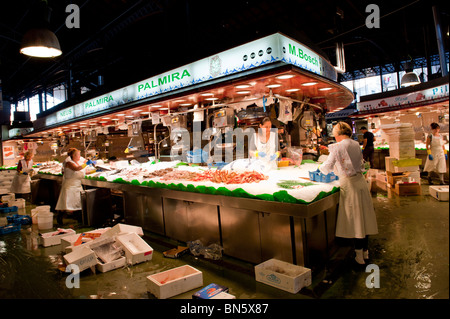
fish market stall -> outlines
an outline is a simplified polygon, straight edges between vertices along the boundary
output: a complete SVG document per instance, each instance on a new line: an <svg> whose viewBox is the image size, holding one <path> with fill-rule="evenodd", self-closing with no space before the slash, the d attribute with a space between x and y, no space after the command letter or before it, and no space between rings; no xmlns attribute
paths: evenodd
<svg viewBox="0 0 450 319"><path fill-rule="evenodd" d="M190 166L182 162L172 162L146 163L89 175L82 182L86 189L109 189L120 190L123 194L125 217L127 223L142 225L143 229L183 242L199 240L206 245L214 243L220 244L224 249L223 253L249 262L257 263L272 257L289 262L314 268L323 264L334 248L334 233L339 193L339 181L335 180L328 183L311 181L309 172L316 171L318 164L308 160L299 166L282 167L264 174L254 171L230 171L202 166ZM37 174L35 178L60 183L63 177L47 174Z"/></svg>
<svg viewBox="0 0 450 319"><path fill-rule="evenodd" d="M316 172L319 160L331 140L326 131L325 113L335 112L349 105L354 98L350 90L337 82L337 71L329 60L305 45L280 33L276 33L138 82L112 92L43 115L36 119L30 138L44 138L49 156L61 162L70 147L78 148L84 158L98 162L95 168L89 166L82 183L83 221L89 225L99 223L111 213L111 193L121 194L125 220L146 230L183 243L200 240L204 245L220 244L224 254L254 263L274 258L315 269L325 263L335 247L334 235L339 195L339 182L335 176L321 176ZM56 166L43 168L34 177L41 182L37 197L55 205L62 178ZM263 122L267 117L270 122L270 145L277 149L270 154L280 158L269 170L263 169L258 161L267 152L258 150L258 156L252 147ZM267 142L257 142L260 147Z"/></svg>

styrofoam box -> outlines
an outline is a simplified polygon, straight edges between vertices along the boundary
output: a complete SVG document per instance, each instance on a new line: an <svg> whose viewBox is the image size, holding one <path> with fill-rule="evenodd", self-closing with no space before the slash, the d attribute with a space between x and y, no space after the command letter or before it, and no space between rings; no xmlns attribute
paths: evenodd
<svg viewBox="0 0 450 319"><path fill-rule="evenodd" d="M449 201L449 187L448 185L444 185L442 186L431 186L429 187L429 191L430 195L440 201Z"/></svg>
<svg viewBox="0 0 450 319"><path fill-rule="evenodd" d="M312 281L310 269L275 259L271 259L255 266L255 277L256 281L281 289L296 294L304 287L311 285Z"/></svg>
<svg viewBox="0 0 450 319"><path fill-rule="evenodd" d="M127 233L129 234L124 234L116 236L116 240L124 249L126 258L128 264L132 265L143 262L151 260L153 255L153 248L146 243L138 234L134 233Z"/></svg>
<svg viewBox="0 0 450 319"><path fill-rule="evenodd" d="M117 259L108 263L104 263L100 261L96 264L96 268L101 272L106 272L120 268L125 266L126 264L126 259L125 257L121 257Z"/></svg>
<svg viewBox="0 0 450 319"><path fill-rule="evenodd" d="M138 226L131 225L119 223L120 224L118 224L114 226L103 234L102 233L102 237L111 237L123 234L131 233L135 233L139 235L140 236L144 236L142 227Z"/></svg>
<svg viewBox="0 0 450 319"><path fill-rule="evenodd" d="M82 233L77 233L79 234L75 234L62 238L61 241L61 250L66 252L67 253L71 252L76 249L82 246L82 245L77 246L73 246L73 245L77 240L81 234ZM110 229L110 227L106 227L108 228L102 228L90 231L83 233L103 233Z"/></svg>
<svg viewBox="0 0 450 319"><path fill-rule="evenodd" d="M53 246L61 244L61 239L64 237L70 236L76 233L73 229L65 229L66 233L65 233L58 235L53 235L58 233L60 231L56 231L44 233L40 235L40 241L42 245L42 246L46 247Z"/></svg>
<svg viewBox="0 0 450 319"><path fill-rule="evenodd" d="M415 172L420 171L420 170L419 166L406 166L404 167L394 166L394 172L407 172L407 171L411 172Z"/></svg>
<svg viewBox="0 0 450 319"><path fill-rule="evenodd" d="M159 299L164 299L172 297L202 286L203 284L203 277L202 272L188 265L185 265L152 275L147 277L147 290Z"/></svg>
<svg viewBox="0 0 450 319"><path fill-rule="evenodd" d="M78 266L80 272L88 268L95 266L97 263L97 258L93 250L88 247L84 246L83 246L78 249L74 251L63 256L66 265L69 265L74 264Z"/></svg>
<svg viewBox="0 0 450 319"><path fill-rule="evenodd" d="M3 202L8 202L14 200L15 200L15 195L14 193L10 193L6 195L3 195L1 198L2 203Z"/></svg>

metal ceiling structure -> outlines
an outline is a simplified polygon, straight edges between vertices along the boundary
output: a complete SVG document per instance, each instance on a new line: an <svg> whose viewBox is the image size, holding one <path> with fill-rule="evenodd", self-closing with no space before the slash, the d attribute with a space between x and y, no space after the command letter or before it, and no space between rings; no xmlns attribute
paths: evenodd
<svg viewBox="0 0 450 319"><path fill-rule="evenodd" d="M36 20L37 9L42 0L1 1L0 8L0 74L4 100L14 102L62 83L68 87L69 99L66 103L77 103L82 100L115 89L275 32L281 32L301 42L327 57L335 65L335 48L337 41L344 44L346 71L342 76L348 78L362 70L372 68L402 70L404 61L420 59L434 59L438 52L432 6L438 8L442 31L444 35L445 52L448 52L449 12L443 1L405 0L393 1L381 0L375 2L380 10L379 28L368 28L366 20L370 13L365 10L373 1L329 0L311 1L289 0L229 0L225 1L187 0L46 0L51 9L49 27L58 36L63 52L60 57L48 60L27 57L19 53L21 38ZM77 4L80 9L80 28L68 28L65 21L69 14L66 9L69 4ZM90 88L89 92L81 95L80 87Z"/></svg>

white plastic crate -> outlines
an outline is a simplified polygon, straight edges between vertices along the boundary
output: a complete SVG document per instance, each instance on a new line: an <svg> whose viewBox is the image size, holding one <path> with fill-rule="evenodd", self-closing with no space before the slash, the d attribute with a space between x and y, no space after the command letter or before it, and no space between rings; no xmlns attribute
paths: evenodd
<svg viewBox="0 0 450 319"><path fill-rule="evenodd" d="M134 233L129 233L117 236L116 235L116 240L124 249L126 258L128 264L132 265L143 262L151 260L153 255L153 251L152 247L147 244L138 234Z"/></svg>
<svg viewBox="0 0 450 319"><path fill-rule="evenodd" d="M255 277L256 281L296 294L304 287L311 285L312 281L310 269L300 266L295 265L275 259L271 259L255 266Z"/></svg>
<svg viewBox="0 0 450 319"><path fill-rule="evenodd" d="M174 268L166 271L151 275L147 277L147 290L159 299L166 299L200 287L203 285L203 279L202 272L188 265L185 265L180 267Z"/></svg>

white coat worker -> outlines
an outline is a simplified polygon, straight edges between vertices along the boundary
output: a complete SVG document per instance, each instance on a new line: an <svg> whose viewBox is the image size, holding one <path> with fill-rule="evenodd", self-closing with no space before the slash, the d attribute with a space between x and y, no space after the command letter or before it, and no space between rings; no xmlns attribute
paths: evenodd
<svg viewBox="0 0 450 319"><path fill-rule="evenodd" d="M277 169L277 160L281 153L278 150L278 134L277 130L271 131L272 123L269 117L265 117L261 122L257 133L254 133L252 139L250 143L250 153L251 157L255 158L262 161L267 165L269 170Z"/></svg>
<svg viewBox="0 0 450 319"><path fill-rule="evenodd" d="M81 158L80 151L75 148L68 149L68 159L63 162L63 180L59 197L56 205L55 210L59 211L57 218L58 223L62 225L62 219L65 212L72 214L75 212L79 213L78 220L80 221L82 205L81 204L81 193L83 190L81 182L85 175L84 168L90 163L86 164Z"/></svg>
<svg viewBox="0 0 450 319"><path fill-rule="evenodd" d="M24 197L28 196L31 192L31 179L30 177L33 171L32 169L33 163L33 159L32 161L33 154L28 151L24 153L24 158L18 162L17 169L17 173L14 177L12 182L10 191L15 194L19 197Z"/></svg>
<svg viewBox="0 0 450 319"><path fill-rule="evenodd" d="M362 152L358 142L351 139L352 131L351 126L344 122L338 122L333 129L333 134L337 143L329 145L330 154L325 162L319 166L319 170L324 174L328 174L334 172L339 177L340 187L340 193L339 206L336 224L336 237L347 238L353 239L355 251L355 259L358 264L365 264L365 259L369 259L368 246L368 235L374 235L378 233L377 222L372 200L366 181L362 173L364 169L364 164Z"/></svg>
<svg viewBox="0 0 450 319"><path fill-rule="evenodd" d="M447 170L446 164L447 156L447 151L444 145L444 141L442 137L439 133L440 132L440 128L439 124L435 123L431 123L430 128L431 126L432 133L428 135L426 142L427 155L428 154L424 168L424 172L428 172L428 181L431 186L432 183L433 185L431 175L433 171L439 175L440 183L442 186L444 183L444 175Z"/></svg>

